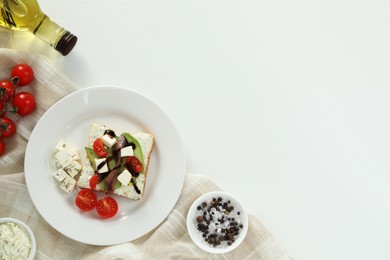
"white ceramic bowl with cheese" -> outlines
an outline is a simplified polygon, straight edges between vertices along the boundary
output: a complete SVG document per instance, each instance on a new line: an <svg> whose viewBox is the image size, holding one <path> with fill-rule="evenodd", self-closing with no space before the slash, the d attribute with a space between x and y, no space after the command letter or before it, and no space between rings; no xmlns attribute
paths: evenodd
<svg viewBox="0 0 390 260"><path fill-rule="evenodd" d="M190 237L197 246L210 253L221 254L229 252L237 248L244 239L247 233L249 223L247 211L246 211L244 206L238 200L228 193L220 191L215 191L204 194L195 200L189 210L187 217L187 227Z"/></svg>
<svg viewBox="0 0 390 260"><path fill-rule="evenodd" d="M26 224L19 220L14 218L0 218L0 259L3 253L4 255L12 259L12 255L16 259L24 259L33 260L35 256L36 252L36 241L34 235L31 230Z"/></svg>

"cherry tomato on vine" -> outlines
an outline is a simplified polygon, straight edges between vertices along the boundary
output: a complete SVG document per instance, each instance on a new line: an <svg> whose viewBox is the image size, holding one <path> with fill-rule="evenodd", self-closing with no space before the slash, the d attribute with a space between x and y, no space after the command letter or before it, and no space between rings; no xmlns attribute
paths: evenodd
<svg viewBox="0 0 390 260"><path fill-rule="evenodd" d="M107 196L109 197L105 197L97 201L96 208L97 211L100 216L104 218L109 218L115 216L118 210L118 205L116 201L113 197Z"/></svg>
<svg viewBox="0 0 390 260"><path fill-rule="evenodd" d="M75 200L77 207L84 211L89 211L95 208L97 203L97 197L95 193L92 190L88 189L84 189L80 190Z"/></svg>
<svg viewBox="0 0 390 260"><path fill-rule="evenodd" d="M32 69L29 65L25 64L18 64L12 69L11 76L12 80L15 84L16 85L21 86L25 86L31 83L34 78L34 74Z"/></svg>
<svg viewBox="0 0 390 260"><path fill-rule="evenodd" d="M9 118L4 116L0 118L0 137L5 138L6 138L10 137L14 135L16 131L16 128L15 123Z"/></svg>
<svg viewBox="0 0 390 260"><path fill-rule="evenodd" d="M7 102L11 99L12 99L15 94L15 89L12 83L12 82L4 80L2 81L0 81L0 101Z"/></svg>
<svg viewBox="0 0 390 260"><path fill-rule="evenodd" d="M4 113L5 107L5 106L4 102L0 101L0 116Z"/></svg>
<svg viewBox="0 0 390 260"><path fill-rule="evenodd" d="M36 106L36 104L35 99L33 95L27 92L19 92L21 93L17 93L14 97L12 103L17 109L17 113L23 116L27 115L31 113L35 110Z"/></svg>
<svg viewBox="0 0 390 260"><path fill-rule="evenodd" d="M94 142L93 145L93 149L98 156L101 157L105 157L107 156L107 152L104 146L104 144L101 138L97 138Z"/></svg>
<svg viewBox="0 0 390 260"><path fill-rule="evenodd" d="M3 139L0 138L0 156L4 154L6 147L4 142Z"/></svg>

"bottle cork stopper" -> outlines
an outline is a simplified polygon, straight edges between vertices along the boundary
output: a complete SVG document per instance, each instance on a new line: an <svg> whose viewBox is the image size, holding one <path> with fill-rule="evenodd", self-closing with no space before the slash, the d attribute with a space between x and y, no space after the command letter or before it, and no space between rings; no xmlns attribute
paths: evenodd
<svg viewBox="0 0 390 260"><path fill-rule="evenodd" d="M64 56L68 55L71 51L75 45L77 41L77 37L69 32L68 30L61 38L57 44L55 48L58 51Z"/></svg>

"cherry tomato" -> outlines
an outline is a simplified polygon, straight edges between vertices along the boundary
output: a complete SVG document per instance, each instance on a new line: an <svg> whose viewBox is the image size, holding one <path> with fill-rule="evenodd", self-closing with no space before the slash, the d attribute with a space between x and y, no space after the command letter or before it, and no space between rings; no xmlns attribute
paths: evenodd
<svg viewBox="0 0 390 260"><path fill-rule="evenodd" d="M89 185L91 189L96 190L97 183L98 184L100 183L100 179L98 175L96 174L94 175L93 175L89 181Z"/></svg>
<svg viewBox="0 0 390 260"><path fill-rule="evenodd" d="M4 102L0 101L0 116L4 113L5 109L5 106Z"/></svg>
<svg viewBox="0 0 390 260"><path fill-rule="evenodd" d="M97 138L94 142L93 145L93 149L98 156L101 157L105 157L107 156L107 152L104 146L104 144L101 138Z"/></svg>
<svg viewBox="0 0 390 260"><path fill-rule="evenodd" d="M115 216L118 210L118 205L116 201L113 197L107 196L109 197L105 197L97 201L96 208L97 211L100 216L104 218L109 218Z"/></svg>
<svg viewBox="0 0 390 260"><path fill-rule="evenodd" d="M27 115L31 113L35 110L36 106L36 104L35 99L33 95L27 92L20 92L15 95L13 100L12 103L17 109L17 113L23 116Z"/></svg>
<svg viewBox="0 0 390 260"><path fill-rule="evenodd" d="M95 208L97 203L97 197L95 193L92 190L88 189L83 189L81 190L80 190L75 200L75 202L78 208L84 211L89 211Z"/></svg>
<svg viewBox="0 0 390 260"><path fill-rule="evenodd" d="M4 116L0 118L0 135L2 138L6 138L10 137L14 135L16 131L16 128L15 123L9 118Z"/></svg>
<svg viewBox="0 0 390 260"><path fill-rule="evenodd" d="M4 154L6 148L5 145L4 141L1 139L0 140L0 156Z"/></svg>
<svg viewBox="0 0 390 260"><path fill-rule="evenodd" d="M13 85L10 81L0 81L0 101L8 102L11 98L12 99L15 94L15 89Z"/></svg>
<svg viewBox="0 0 390 260"><path fill-rule="evenodd" d="M34 74L32 69L29 65L25 64L18 64L12 69L11 76L12 80L15 84L16 85L21 86L25 86L31 83L34 78Z"/></svg>
<svg viewBox="0 0 390 260"><path fill-rule="evenodd" d="M142 170L142 164L137 157L133 156L128 156L130 157L126 157L126 163L128 167L130 172L135 173L140 173Z"/></svg>

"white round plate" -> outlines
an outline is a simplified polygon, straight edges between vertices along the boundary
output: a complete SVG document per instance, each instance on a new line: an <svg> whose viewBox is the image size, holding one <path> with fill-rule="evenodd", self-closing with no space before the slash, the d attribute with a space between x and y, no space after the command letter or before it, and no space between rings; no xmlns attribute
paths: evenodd
<svg viewBox="0 0 390 260"><path fill-rule="evenodd" d="M35 206L45 220L54 228L67 237L83 243L95 245L113 245L134 240L146 234L160 224L169 214L179 198L184 181L186 171L184 149L177 130L172 122L159 106L143 95L125 88L110 86L98 86L79 90L63 98L50 108L37 123L28 142L25 159L25 177L29 193ZM77 149L83 161L86 156L84 148L87 144L87 136L92 123L99 123L117 131L140 132L145 132L153 134L155 138L155 145L150 158L144 197L137 202L123 197L115 196L119 206L118 215L108 219L102 219L95 211L83 212L78 209L74 202L79 190L77 187L72 193L67 193L60 188L58 183L52 174L55 170L53 159L54 148L58 141L62 139ZM97 192L98 199L107 195Z"/></svg>

